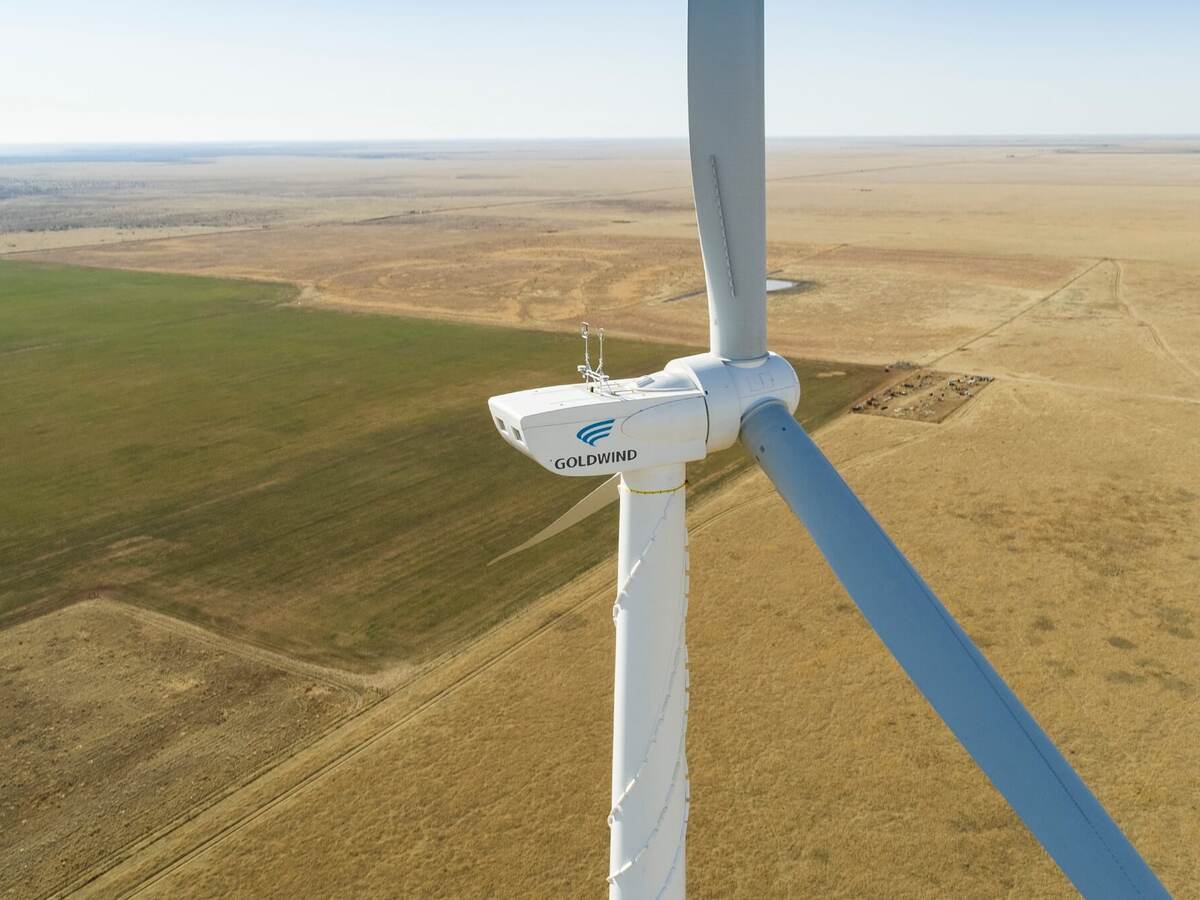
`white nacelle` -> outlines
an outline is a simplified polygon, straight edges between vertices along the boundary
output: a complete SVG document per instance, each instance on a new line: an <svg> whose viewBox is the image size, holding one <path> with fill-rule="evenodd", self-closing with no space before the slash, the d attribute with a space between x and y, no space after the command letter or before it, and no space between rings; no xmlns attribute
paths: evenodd
<svg viewBox="0 0 1200 900"><path fill-rule="evenodd" d="M801 395L797 377L787 361L773 353L757 360L732 362L707 353L671 361L665 370L639 379L611 380L604 384L580 383L533 389L493 397L488 401L495 426L509 443L551 471L564 475L593 476L696 460L736 442L742 417L760 403L776 399L794 411Z"/></svg>
<svg viewBox="0 0 1200 900"><path fill-rule="evenodd" d="M587 382L528 390L493 397L488 401L495 426L509 443L551 471L566 475L585 476L600 475L698 459L705 457L708 420L703 394L687 376L661 372L641 379L611 380L602 388Z"/></svg>

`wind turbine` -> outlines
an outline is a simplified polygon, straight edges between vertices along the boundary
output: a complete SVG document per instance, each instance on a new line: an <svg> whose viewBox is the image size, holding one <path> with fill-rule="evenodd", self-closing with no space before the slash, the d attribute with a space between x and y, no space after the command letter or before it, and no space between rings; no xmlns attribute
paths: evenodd
<svg viewBox="0 0 1200 900"><path fill-rule="evenodd" d="M742 441L810 534L846 591L925 698L1079 891L1089 898L1168 897L1159 880L1036 722L792 416L801 395L796 373L766 345L763 18L762 0L690 0L688 16L688 86L691 171L708 296L711 351L670 361L663 370L638 379L612 380L587 357L588 328L581 382L499 395L488 400L493 420L504 439L551 471L571 476L613 475L555 523L517 550L544 539L619 498L618 591L613 608L616 637L609 898L683 897L689 792L685 747L688 698L686 628L688 559L684 510L685 464Z"/></svg>

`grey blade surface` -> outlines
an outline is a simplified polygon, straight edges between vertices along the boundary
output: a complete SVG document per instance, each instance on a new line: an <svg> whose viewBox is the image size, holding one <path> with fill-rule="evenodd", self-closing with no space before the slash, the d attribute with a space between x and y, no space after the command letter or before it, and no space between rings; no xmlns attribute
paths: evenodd
<svg viewBox="0 0 1200 900"><path fill-rule="evenodd" d="M766 352L764 96L763 77L763 0L690 0L688 15L688 81L689 137L693 187L708 294L712 351L719 356L734 359L758 358Z"/></svg>
<svg viewBox="0 0 1200 900"><path fill-rule="evenodd" d="M804 431L781 404L769 404L751 413L743 423L742 439L811 536L848 593L913 682L1078 890L1088 898L1167 897L1167 892L1111 818L1031 716Z"/></svg>
<svg viewBox="0 0 1200 900"><path fill-rule="evenodd" d="M490 566L508 557L532 547L562 532L619 499L619 475L614 475L591 492L546 527L521 544L493 559L487 564Z"/></svg>

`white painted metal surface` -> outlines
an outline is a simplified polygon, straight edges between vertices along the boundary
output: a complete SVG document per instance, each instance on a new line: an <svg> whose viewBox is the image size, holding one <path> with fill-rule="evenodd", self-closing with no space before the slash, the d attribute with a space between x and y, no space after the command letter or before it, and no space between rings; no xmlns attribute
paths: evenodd
<svg viewBox="0 0 1200 900"><path fill-rule="evenodd" d="M801 392L791 365L766 349L761 0L689 0L689 110L693 181L709 297L712 352L674 360L661 372L635 380L611 380L585 356L583 383L505 394L488 401L497 428L509 443L558 474L619 474L620 519L617 598L613 609L616 637L609 898L625 900L684 897L688 784L685 748L688 700L686 640L687 560L684 502L684 463L731 445L739 435L814 539L844 587L917 686L1073 883L1088 897L1167 896L1162 885L1053 744L792 417ZM613 494L602 486L528 544L603 507Z"/></svg>
<svg viewBox="0 0 1200 900"><path fill-rule="evenodd" d="M772 401L782 402L790 412L795 412L801 395L801 388L795 371L787 360L772 352L752 360L734 361L724 359L710 352L672 360L665 368L668 373L685 373L703 393L708 416L707 451L714 452L732 446L737 440L743 418L752 409L763 402Z"/></svg>
<svg viewBox="0 0 1200 900"><path fill-rule="evenodd" d="M510 444L556 474L580 476L608 474L703 458L706 452L707 414L702 391L689 380L663 372L637 379L608 380L602 390L588 382L532 389L491 397L489 405L495 427Z"/></svg>
<svg viewBox="0 0 1200 900"><path fill-rule="evenodd" d="M768 403L751 412L743 422L742 440L810 534L844 588L921 693L1079 891L1088 898L1168 897L1161 883L1063 755L785 407Z"/></svg>
<svg viewBox="0 0 1200 900"><path fill-rule="evenodd" d="M616 635L610 859L610 900L685 897L685 845L689 798L685 749L688 697L686 634L687 586L684 467L683 463L624 473L621 481L617 595L613 610Z"/></svg>
<svg viewBox="0 0 1200 900"><path fill-rule="evenodd" d="M689 137L693 188L708 295L711 349L716 355L731 359L752 359L766 353L765 163L762 0L690 0L688 15L688 87Z"/></svg>

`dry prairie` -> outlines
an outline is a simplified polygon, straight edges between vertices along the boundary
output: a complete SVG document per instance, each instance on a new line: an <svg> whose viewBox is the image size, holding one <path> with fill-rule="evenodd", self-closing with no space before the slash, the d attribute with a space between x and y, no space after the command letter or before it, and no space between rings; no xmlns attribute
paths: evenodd
<svg viewBox="0 0 1200 900"><path fill-rule="evenodd" d="M959 415L938 426L869 417L847 417L822 433L822 444L1104 801L1178 896L1190 896L1200 874L1192 849L1200 837L1190 786L1199 726L1195 552L1200 533L1194 466L1170 452L1174 427L1200 427L1200 408L1069 396L1044 386L999 382ZM855 612L765 479L753 474L692 513L692 597L689 632L693 695L688 744L694 803L689 839L689 878L696 896L1070 896L1069 886L918 696ZM577 604L515 651L332 771L153 883L150 896L290 896L303 889L324 895L491 896L594 896L603 889L611 652L610 581L602 570L564 593ZM1151 434L1123 427L1131 409L1143 414ZM1076 448L1099 429L1111 436L1081 456ZM1123 467L1141 474L1122 481L1110 474ZM547 599L547 618L566 601Z"/></svg>
<svg viewBox="0 0 1200 900"><path fill-rule="evenodd" d="M553 476L527 461L522 479L507 478L512 457L497 450L485 402L497 367L530 385L553 380L578 348L578 337L402 317L355 316L294 307L295 288L285 285L0 261L0 421L5 422L5 465L0 468L0 636L7 636L0 694L14 780L5 783L6 835L21 864L6 868L14 888L55 892L103 870L143 840L140 827L162 837L184 827L195 812L284 750L293 751L328 725L322 707L291 703L254 669L208 679L192 673L190 638L340 687L369 688L369 699L391 692L611 553L616 522L595 522L492 568L487 563L596 485ZM830 420L881 379L878 367L797 361L797 371L810 382L797 414L810 427ZM665 355L687 355L694 347L627 341L607 357L613 375L653 372ZM62 628L75 614L46 615L99 594L119 613L96 641ZM718 489L748 466L745 455L727 451L689 467L695 495ZM282 724L252 708L257 699L286 709ZM148 618L174 638L164 648L141 626ZM249 769L237 767L211 745L222 740Z"/></svg>
<svg viewBox="0 0 1200 900"><path fill-rule="evenodd" d="M998 380L941 425L857 415L822 430L818 440L1179 897L1200 894L1200 826L1192 775L1200 761L1200 472L1194 463L1200 428L1200 156L1192 145L837 146L775 143L769 164L770 267L807 288L770 299L773 345L798 356L886 363L901 359ZM763 477L751 473L692 510L690 882L695 896L1061 897L1072 890L924 704L854 610ZM89 888L98 897L142 886L150 896L594 896L604 889L611 670L610 565L601 565L197 818L184 830L147 844ZM288 198L267 228L39 251L38 258L96 265L292 280L307 288L304 302L559 330L584 317L615 332L692 342L704 339L704 310L701 279L683 148L626 145L350 163L240 161L259 191ZM305 211L284 177L290 166L330 188ZM374 183L347 200L337 184Z"/></svg>
<svg viewBox="0 0 1200 900"><path fill-rule="evenodd" d="M168 618L104 599L92 599L0 632L0 703L5 770L0 782L0 891L7 896L41 896L87 877L80 860L103 867L133 851L139 842L223 791L242 782L362 706L366 693L339 675L201 631Z"/></svg>

